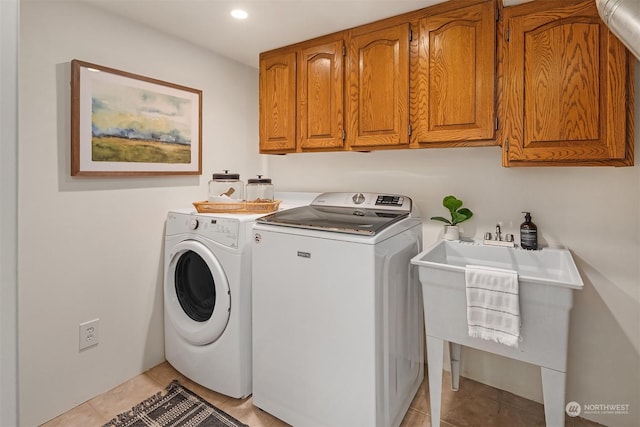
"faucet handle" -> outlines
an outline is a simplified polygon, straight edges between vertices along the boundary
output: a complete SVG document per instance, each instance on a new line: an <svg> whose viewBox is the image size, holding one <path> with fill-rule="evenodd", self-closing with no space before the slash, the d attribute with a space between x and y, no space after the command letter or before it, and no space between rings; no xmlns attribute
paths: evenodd
<svg viewBox="0 0 640 427"><path fill-rule="evenodd" d="M492 234L489 232L485 232L484 236L484 240L491 240L492 238Z"/></svg>

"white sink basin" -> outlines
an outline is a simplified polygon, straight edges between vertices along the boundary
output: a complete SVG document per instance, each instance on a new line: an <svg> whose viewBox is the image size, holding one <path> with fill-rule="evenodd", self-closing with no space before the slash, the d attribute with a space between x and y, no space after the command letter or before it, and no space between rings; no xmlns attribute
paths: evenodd
<svg viewBox="0 0 640 427"><path fill-rule="evenodd" d="M431 411L432 427L439 427L440 418L443 345L448 341L452 378L452 388L457 389L458 383L461 346L466 346L541 366L546 422L548 426L563 426L565 401L569 325L574 291L583 288L583 283L570 252L565 249L545 249L532 251L515 248L482 245L478 243L466 242L438 241L410 260L412 264L418 266L420 281L422 285L430 387ZM494 342L468 336L465 270L465 265L475 265L513 270L518 273L521 324L520 335L522 339L517 348L510 347Z"/></svg>
<svg viewBox="0 0 640 427"><path fill-rule="evenodd" d="M515 248L488 246L476 243L467 242L439 241L414 258L411 263L423 267L428 267L446 270L464 272L465 265L476 265L514 270L518 273L520 282L536 283L567 287L575 289L583 289L583 283L570 252L566 249L555 249L545 248L541 250L532 251Z"/></svg>

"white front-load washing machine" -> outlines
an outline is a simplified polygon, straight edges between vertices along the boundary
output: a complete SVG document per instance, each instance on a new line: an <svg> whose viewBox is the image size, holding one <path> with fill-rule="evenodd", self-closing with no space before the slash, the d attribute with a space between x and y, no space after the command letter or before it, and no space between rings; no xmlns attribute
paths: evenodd
<svg viewBox="0 0 640 427"><path fill-rule="evenodd" d="M253 223L260 215L200 214L190 209L169 211L166 224L164 266L165 357L173 367L190 379L210 389L235 398L250 396L252 388L251 355L251 247L248 243Z"/></svg>

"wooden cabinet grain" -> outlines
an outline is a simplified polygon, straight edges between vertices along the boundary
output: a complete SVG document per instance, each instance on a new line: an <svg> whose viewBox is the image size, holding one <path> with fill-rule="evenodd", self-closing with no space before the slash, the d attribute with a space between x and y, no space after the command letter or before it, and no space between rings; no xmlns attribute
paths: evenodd
<svg viewBox="0 0 640 427"><path fill-rule="evenodd" d="M593 1L558 1L539 0L535 2L504 9L504 19L500 40L502 90L499 97L501 121L506 125L500 139L503 146L503 165L508 166L555 165L616 165L621 166L633 164L633 61L623 44L610 33L599 17Z"/></svg>
<svg viewBox="0 0 640 427"><path fill-rule="evenodd" d="M343 54L344 44L342 40L306 47L301 50L301 57L298 76L298 83L299 141L301 149L338 149L343 147L344 133L343 93L344 79Z"/></svg>
<svg viewBox="0 0 640 427"><path fill-rule="evenodd" d="M347 114L348 118L348 129L347 133L348 145L353 149L368 149L372 147L408 146L409 140L408 98L409 86L409 23L404 23L396 26L364 33L359 32L352 35L348 51L348 74L349 94Z"/></svg>
<svg viewBox="0 0 640 427"><path fill-rule="evenodd" d="M329 37L303 43L263 54L260 59L260 152L265 153L281 153L335 149L343 148L344 132L344 41Z"/></svg>
<svg viewBox="0 0 640 427"><path fill-rule="evenodd" d="M261 54L260 63L260 152L267 153L350 150L361 151L389 148L419 148L427 146L494 145L495 91L495 0L451 0L445 4L412 12ZM420 36L420 41L411 41L412 30ZM411 134L410 122L414 128Z"/></svg>
<svg viewBox="0 0 640 427"><path fill-rule="evenodd" d="M441 4L261 54L260 63L260 152L272 154L311 151L366 151L380 149L501 145L503 166L600 165L628 166L633 164L634 126L634 107L633 60L625 47L603 24L592 0L539 0L505 8L496 0L451 0Z"/></svg>
<svg viewBox="0 0 640 427"><path fill-rule="evenodd" d="M285 51L267 55L261 55L259 75L259 117L260 151L265 152L285 153L295 151L296 145L296 51Z"/></svg>
<svg viewBox="0 0 640 427"><path fill-rule="evenodd" d="M349 30L260 55L260 152L265 153L281 153L311 151L368 150L378 147L408 145L409 23L384 28L363 26L355 30Z"/></svg>
<svg viewBox="0 0 640 427"><path fill-rule="evenodd" d="M484 145L495 145L495 116L496 4L493 0L474 5L427 16L419 20L419 50L417 67L412 74L412 90L416 104L412 109L412 144L427 146Z"/></svg>

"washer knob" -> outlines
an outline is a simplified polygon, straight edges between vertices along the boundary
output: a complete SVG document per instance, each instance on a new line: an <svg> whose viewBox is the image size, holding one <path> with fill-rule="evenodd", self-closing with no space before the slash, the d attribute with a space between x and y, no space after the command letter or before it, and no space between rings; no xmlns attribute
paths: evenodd
<svg viewBox="0 0 640 427"><path fill-rule="evenodd" d="M358 193L354 195L353 195L352 199L355 204L361 204L365 201L365 197L362 193Z"/></svg>
<svg viewBox="0 0 640 427"><path fill-rule="evenodd" d="M198 228L199 224L198 220L196 218L192 218L189 223L189 226L191 230L195 230Z"/></svg>

